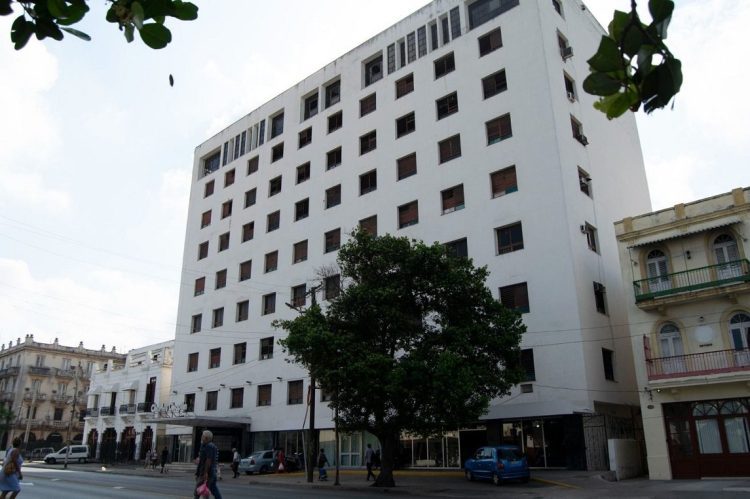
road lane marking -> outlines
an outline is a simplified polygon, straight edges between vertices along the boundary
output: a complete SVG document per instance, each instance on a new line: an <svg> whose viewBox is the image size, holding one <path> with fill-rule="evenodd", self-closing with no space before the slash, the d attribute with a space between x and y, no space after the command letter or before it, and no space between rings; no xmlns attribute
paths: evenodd
<svg viewBox="0 0 750 499"><path fill-rule="evenodd" d="M531 480L543 483L548 484L554 485L567 488L576 489L581 489L581 487L574 485L562 482L550 480L534 477L532 475Z"/></svg>

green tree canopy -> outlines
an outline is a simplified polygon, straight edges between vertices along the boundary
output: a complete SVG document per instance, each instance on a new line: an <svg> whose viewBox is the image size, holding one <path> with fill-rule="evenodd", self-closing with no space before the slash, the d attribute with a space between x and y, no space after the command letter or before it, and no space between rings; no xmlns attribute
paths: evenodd
<svg viewBox="0 0 750 499"><path fill-rule="evenodd" d="M332 406L338 409L340 427L349 430L366 430L378 437L382 448L382 470L375 485L393 486L393 470L395 451L402 432L428 436L475 422L487 409L491 399L507 394L512 386L521 380L519 364L519 342L525 329L518 314L502 306L485 286L488 270L474 267L470 259L451 256L441 244L430 245L393 236L373 237L359 230L339 251L338 260L344 285L325 313L315 304L296 319L276 324L289 332L282 344L294 360L308 368L323 390L333 395Z"/></svg>

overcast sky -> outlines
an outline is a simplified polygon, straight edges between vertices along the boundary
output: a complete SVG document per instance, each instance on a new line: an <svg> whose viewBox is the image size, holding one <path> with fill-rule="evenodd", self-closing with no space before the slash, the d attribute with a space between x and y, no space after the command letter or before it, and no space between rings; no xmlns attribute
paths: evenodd
<svg viewBox="0 0 750 499"><path fill-rule="evenodd" d="M199 1L199 20L192 22L169 22L174 41L164 51L147 50L139 40L128 45L115 27L104 22L104 1L90 2L92 10L79 28L94 37L89 44L67 35L63 43L33 40L21 52L15 52L8 38L13 17L0 18L0 239L0 344L33 333L37 341L52 342L57 336L62 344L124 350L174 338L191 168L195 146L318 69L427 3L423 0L276 0L269 2L239 0ZM654 210L750 185L750 100L743 97L750 77L750 65L745 63L745 30L750 24L750 2L727 0L680 0L670 28L669 46L683 62L685 82L673 110L637 116ZM614 9L628 10L630 0L588 0L588 7L606 27ZM174 74L175 87L168 86L169 74Z"/></svg>

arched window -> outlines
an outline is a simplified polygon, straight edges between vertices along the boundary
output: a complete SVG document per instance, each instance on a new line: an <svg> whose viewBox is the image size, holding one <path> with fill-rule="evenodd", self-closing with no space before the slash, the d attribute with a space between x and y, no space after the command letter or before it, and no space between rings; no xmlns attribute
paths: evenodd
<svg viewBox="0 0 750 499"><path fill-rule="evenodd" d="M668 274L668 263L666 255L660 250L654 249L648 253L646 262L647 268L647 276L649 280L649 291L652 292L667 290L671 288L671 283Z"/></svg>
<svg viewBox="0 0 750 499"><path fill-rule="evenodd" d="M745 367L750 366L750 315L743 313L736 313L731 318L729 322L729 330L732 346L734 350L734 362L737 367Z"/></svg>
<svg viewBox="0 0 750 499"><path fill-rule="evenodd" d="M713 246L714 255L718 266L717 276L720 280L732 278L741 275L741 268L739 260L739 252L736 240L732 235L724 233L714 239Z"/></svg>
<svg viewBox="0 0 750 499"><path fill-rule="evenodd" d="M664 374L685 372L686 368L681 333L678 327L672 323L667 323L662 326L659 331L659 341L661 357L661 369Z"/></svg>

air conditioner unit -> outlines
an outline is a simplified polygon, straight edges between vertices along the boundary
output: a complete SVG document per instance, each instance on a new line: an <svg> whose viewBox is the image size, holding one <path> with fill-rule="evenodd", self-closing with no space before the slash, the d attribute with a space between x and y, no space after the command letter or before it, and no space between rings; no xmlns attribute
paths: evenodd
<svg viewBox="0 0 750 499"><path fill-rule="evenodd" d="M572 92L567 92L567 97L570 102L575 102L576 98L574 93Z"/></svg>
<svg viewBox="0 0 750 499"><path fill-rule="evenodd" d="M571 46L561 47L561 55L563 59L563 60L567 60L573 56L573 51Z"/></svg>

